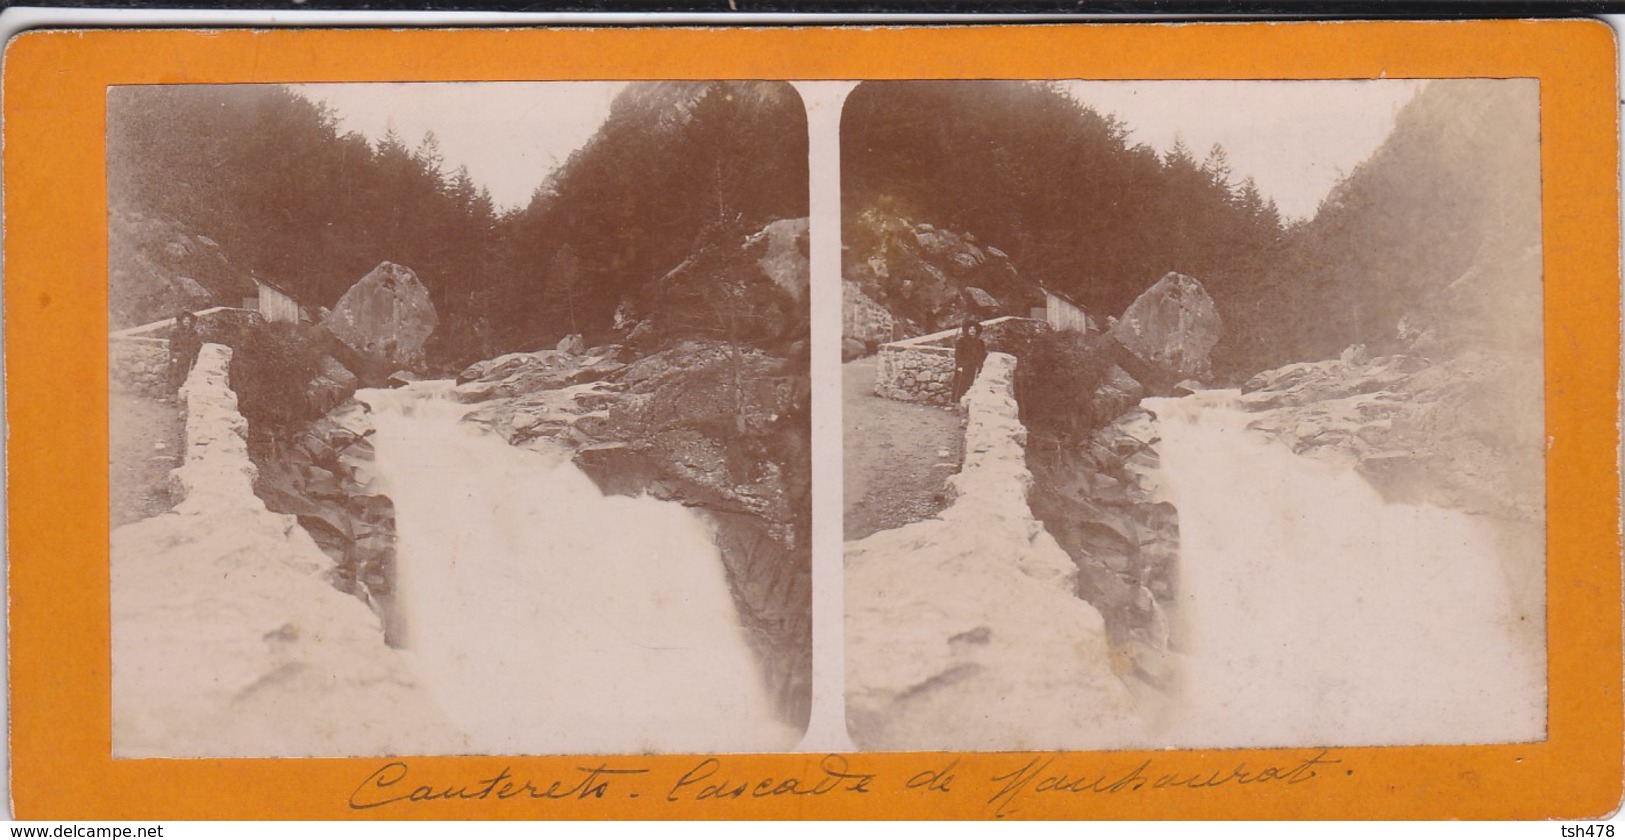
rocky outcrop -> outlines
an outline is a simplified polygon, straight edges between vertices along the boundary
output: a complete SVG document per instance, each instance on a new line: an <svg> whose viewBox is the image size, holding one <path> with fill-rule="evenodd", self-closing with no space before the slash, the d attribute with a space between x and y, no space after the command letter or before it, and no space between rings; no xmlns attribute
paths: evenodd
<svg viewBox="0 0 1625 840"><path fill-rule="evenodd" d="M247 454L246 425L227 383L228 348L207 343L186 383L186 457L173 475L185 498L170 512L116 529L111 536L112 746L114 757L358 756L464 752L468 747L417 683L399 654L387 647L378 618L360 602L337 591L326 580L333 564L292 517L269 512L253 492L255 470Z"/></svg>
<svg viewBox="0 0 1625 840"><path fill-rule="evenodd" d="M950 481L955 502L935 517L846 544L846 682L849 731L860 748L896 750L971 749L1088 749L1136 742L1141 732L1131 693L1114 672L1101 612L1075 596L1077 568L1031 512L1026 498L1031 479L1024 456L1025 431L1018 419L1011 381L1015 359L993 352L968 396L964 469Z"/></svg>
<svg viewBox="0 0 1625 840"><path fill-rule="evenodd" d="M1412 354L1370 358L1359 345L1332 360L1291 365L1256 375L1243 387L1239 405L1260 415L1248 426L1283 441L1297 453L1354 466L1390 500L1427 503L1531 523L1544 521L1544 425L1539 358L1512 358L1474 352L1437 362Z"/></svg>
<svg viewBox="0 0 1625 840"><path fill-rule="evenodd" d="M175 222L115 205L108 209L109 327L115 330L168 318L182 311L195 311L217 305L237 306L255 291L247 272L233 265L216 242Z"/></svg>
<svg viewBox="0 0 1625 840"><path fill-rule="evenodd" d="M716 538L742 623L767 672L769 687L788 723L802 725L810 708L810 519L807 379L804 366L760 350L724 342L694 340L626 363L622 347L591 348L579 356L555 351L512 355L474 365L459 377L457 398L480 404L464 419L495 431L515 446L565 452L607 493L656 496L704 511L717 528Z"/></svg>
<svg viewBox="0 0 1625 840"><path fill-rule="evenodd" d="M757 264L767 277L798 302L805 302L810 278L809 258L810 254L809 219L803 218L776 220L745 239L744 246L746 253L756 257Z"/></svg>
<svg viewBox="0 0 1625 840"><path fill-rule="evenodd" d="M1110 335L1138 358L1158 369L1158 373L1170 383L1185 379L1208 380L1211 375L1210 353L1222 334L1222 325L1214 303L1200 283L1194 278L1171 271L1141 294L1124 312L1110 331Z"/></svg>
<svg viewBox="0 0 1625 840"><path fill-rule="evenodd" d="M860 284L852 281L842 281L842 338L853 340L865 345L891 341L894 337L894 320L891 313L864 293Z"/></svg>
<svg viewBox="0 0 1625 840"><path fill-rule="evenodd" d="M977 242L975 237L871 209L860 214L849 232L843 275L865 295L889 311L907 336L928 333L956 326L968 314L984 317L1028 314L1032 308L1044 306L1044 296L1037 284L1023 277L1005 254L997 248Z"/></svg>
<svg viewBox="0 0 1625 840"><path fill-rule="evenodd" d="M1180 542L1177 510L1160 496L1160 464L1155 417L1149 412L1136 406L1081 442L1029 446L1026 459L1035 479L1029 497L1034 514L1078 566L1077 595L1100 610L1104 618L1116 670L1158 689L1169 689L1175 677L1170 650L1174 606L1177 602Z"/></svg>
<svg viewBox="0 0 1625 840"><path fill-rule="evenodd" d="M381 491L373 464L375 457L370 437L375 430L368 407L351 399L296 433L276 457L260 463L254 489L270 510L293 516L334 564L328 576L334 587L365 602L383 621L386 637L393 643L398 635L398 617L395 612L395 519L393 502Z"/></svg>
<svg viewBox="0 0 1625 840"><path fill-rule="evenodd" d="M576 354L568 349L509 354L473 364L457 376L456 398L464 402L479 402L496 399L529 398L547 399L542 392L585 383L599 382L624 369L631 354L621 345L601 345Z"/></svg>
<svg viewBox="0 0 1625 840"><path fill-rule="evenodd" d="M624 341L648 353L685 339L715 339L761 346L782 347L807 336L806 290L809 283L806 218L777 220L754 232L724 225L703 232L688 257L657 280L621 302L616 315L617 328L625 331Z"/></svg>
<svg viewBox="0 0 1625 840"><path fill-rule="evenodd" d="M342 297L321 323L330 333L358 353L397 369L422 370L424 366L424 345L438 324L438 317L427 290L410 268L384 261L353 285Z"/></svg>

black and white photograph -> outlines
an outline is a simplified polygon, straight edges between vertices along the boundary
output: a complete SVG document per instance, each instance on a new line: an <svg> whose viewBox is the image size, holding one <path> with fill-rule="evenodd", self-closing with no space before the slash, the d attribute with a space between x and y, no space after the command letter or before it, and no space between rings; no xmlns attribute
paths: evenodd
<svg viewBox="0 0 1625 840"><path fill-rule="evenodd" d="M1471 744L1541 741L1546 737L1545 524L1539 84L1533 79L1376 79L1307 81L866 81L851 91L842 116L842 370L845 693L850 737L861 750L1067 750Z"/></svg>
<svg viewBox="0 0 1625 840"><path fill-rule="evenodd" d="M783 81L123 85L107 89L112 751L115 758L270 757L490 754L527 755L785 752L800 742L811 707L810 427L807 118L797 92Z"/></svg>

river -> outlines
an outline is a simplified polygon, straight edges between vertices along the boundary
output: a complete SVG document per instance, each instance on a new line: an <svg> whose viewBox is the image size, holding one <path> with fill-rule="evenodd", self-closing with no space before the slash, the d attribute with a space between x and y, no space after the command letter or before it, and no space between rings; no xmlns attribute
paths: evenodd
<svg viewBox="0 0 1625 840"><path fill-rule="evenodd" d="M1543 593L1518 591L1540 585L1538 546L1510 557L1501 522L1434 506L1388 503L1354 470L1297 455L1244 426L1257 416L1234 407L1235 392L1213 391L1188 397L1145 400L1144 406L1158 416L1164 493L1178 509L1181 549L1176 645L1182 652L1182 678L1164 734L1170 746L1364 745L1528 741L1544 739L1546 713L1543 615L1526 607ZM1537 573L1517 573L1533 563Z"/></svg>
<svg viewBox="0 0 1625 840"><path fill-rule="evenodd" d="M511 754L783 751L794 746L797 735L772 712L758 663L744 636L710 527L698 514L675 502L604 495L566 456L520 449L460 419L470 408L450 399L451 382L438 381L357 394L374 412L376 467L397 514L398 636L416 675L481 753Z"/></svg>

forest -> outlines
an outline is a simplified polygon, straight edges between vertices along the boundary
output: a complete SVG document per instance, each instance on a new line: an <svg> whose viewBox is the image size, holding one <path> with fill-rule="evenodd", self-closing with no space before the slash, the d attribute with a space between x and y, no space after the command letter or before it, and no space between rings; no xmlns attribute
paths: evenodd
<svg viewBox="0 0 1625 840"><path fill-rule="evenodd" d="M525 207L502 213L464 168L450 168L431 133L413 142L392 132L377 142L338 129L335 114L288 88L273 85L120 87L109 91L108 169L112 279L110 318L114 328L172 315L178 300L156 275L183 273L216 305L252 294L251 274L283 288L312 308L332 305L348 286L384 259L411 266L426 285L442 321L430 358L446 369L508 351L534 349L573 332L604 340L619 319L671 310L674 301L660 280L681 267L695 275L719 242L735 242L771 221L807 215L806 122L799 98L785 83L665 83L627 86L598 133L537 187ZM1156 150L1128 141L1130 127L1079 102L1058 84L1001 81L864 83L847 99L842 128L843 208L849 277L864 255L862 218L877 212L964 233L1005 253L1026 279L1064 293L1097 314L1119 314L1148 284L1170 270L1195 276L1209 289L1227 326L1213 360L1220 375L1234 380L1289 361L1327 357L1356 342L1381 349L1398 341L1402 318L1414 333L1441 319L1450 334L1478 331L1503 310L1539 309L1538 287L1520 268L1540 239L1536 98L1513 83L1435 80L1402 109L1390 139L1342 180L1309 220L1288 222L1250 180L1231 171L1224 148ZM178 233L204 238L219 251L182 259L161 253ZM1470 295L1445 290L1478 265Z"/></svg>
<svg viewBox="0 0 1625 840"><path fill-rule="evenodd" d="M573 152L519 210L501 213L464 167L450 168L432 132L413 142L392 131L375 144L358 133L339 133L335 113L288 88L274 85L120 87L109 91L108 172L112 281L110 320L115 328L173 315L177 296L163 293L161 274L187 271L213 304L233 304L253 293L250 274L284 289L312 310L332 306L351 285L384 259L411 267L428 289L442 324L430 349L431 362L448 369L504 352L535 349L574 332L599 340L611 329L618 304L639 301L707 237L751 233L773 220L806 216L806 117L796 93L785 84L720 82L631 84L617 99L606 122L584 147ZM210 261L162 252L178 237L201 237L219 250Z"/></svg>
<svg viewBox="0 0 1625 840"><path fill-rule="evenodd" d="M1372 157L1347 174L1308 221L1288 222L1249 178L1237 177L1220 145L1198 153L1177 142L1166 154L1128 140L1128 126L1079 102L1058 84L1000 81L870 82L852 92L843 115L843 216L848 241L862 238L865 214L875 211L969 234L1005 252L1026 278L1067 295L1093 313L1115 316L1162 274L1173 270L1199 278L1214 299L1226 326L1213 360L1219 375L1235 380L1289 361L1326 358L1357 342L1381 351L1397 344L1401 316L1445 318L1456 332L1503 309L1538 306L1538 280L1494 271L1469 311L1439 306L1438 294L1471 269L1539 247L1539 201L1536 97L1511 84L1436 79L1399 112L1394 132ZM863 270L849 252L848 274Z"/></svg>

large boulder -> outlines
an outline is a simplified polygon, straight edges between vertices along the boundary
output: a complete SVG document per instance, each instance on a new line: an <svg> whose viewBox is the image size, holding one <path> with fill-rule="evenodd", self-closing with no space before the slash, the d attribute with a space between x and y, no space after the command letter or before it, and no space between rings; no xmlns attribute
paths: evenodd
<svg viewBox="0 0 1625 840"><path fill-rule="evenodd" d="M805 217L774 221L745 240L746 251L757 256L757 263L765 275L797 301L805 301L810 276L809 259L809 220Z"/></svg>
<svg viewBox="0 0 1625 840"><path fill-rule="evenodd" d="M384 261L349 289L322 322L329 332L358 353L398 369L420 370L424 368L424 344L438 324L438 317L427 290L410 268Z"/></svg>
<svg viewBox="0 0 1625 840"><path fill-rule="evenodd" d="M1186 379L1206 379L1210 377L1210 353L1222 335L1222 324L1215 304L1200 283L1194 278L1171 271L1139 296L1127 309L1111 330L1111 335L1124 347L1140 359L1159 369L1159 373L1171 381Z"/></svg>

